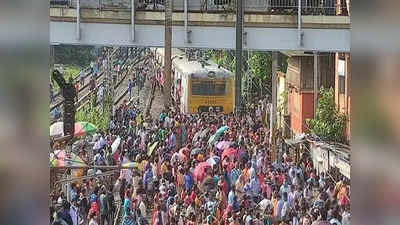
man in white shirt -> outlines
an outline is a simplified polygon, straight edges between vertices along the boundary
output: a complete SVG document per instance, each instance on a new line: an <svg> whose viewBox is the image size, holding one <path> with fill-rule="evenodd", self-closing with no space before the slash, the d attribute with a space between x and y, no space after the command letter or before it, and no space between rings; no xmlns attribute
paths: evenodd
<svg viewBox="0 0 400 225"><path fill-rule="evenodd" d="M147 218L146 210L146 206L144 202L141 200L139 204L139 208L142 216L145 218Z"/></svg>

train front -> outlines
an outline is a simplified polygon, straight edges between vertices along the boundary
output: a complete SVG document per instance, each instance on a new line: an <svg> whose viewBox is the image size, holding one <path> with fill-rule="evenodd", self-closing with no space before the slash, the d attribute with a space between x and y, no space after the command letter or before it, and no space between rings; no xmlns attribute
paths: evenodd
<svg viewBox="0 0 400 225"><path fill-rule="evenodd" d="M207 65L202 65L202 68L196 72L192 73L190 78L189 93L189 113L230 113L233 111L234 97L234 89L233 74L229 71L216 65L209 64Z"/></svg>

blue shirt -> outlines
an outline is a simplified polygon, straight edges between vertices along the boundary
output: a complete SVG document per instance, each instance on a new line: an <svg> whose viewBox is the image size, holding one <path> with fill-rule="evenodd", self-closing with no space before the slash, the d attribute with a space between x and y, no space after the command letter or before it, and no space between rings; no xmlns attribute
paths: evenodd
<svg viewBox="0 0 400 225"><path fill-rule="evenodd" d="M240 175L240 171L238 169L234 168L231 172L231 178L232 184L235 184L237 180Z"/></svg>
<svg viewBox="0 0 400 225"><path fill-rule="evenodd" d="M72 201L77 195L77 194L72 188L70 191L70 201Z"/></svg>
<svg viewBox="0 0 400 225"><path fill-rule="evenodd" d="M234 202L234 194L233 190L231 190L228 195L228 205L233 206Z"/></svg>
<svg viewBox="0 0 400 225"><path fill-rule="evenodd" d="M151 170L149 169L147 169L145 173L144 180L144 184L147 185L151 182L152 176L153 176Z"/></svg>
<svg viewBox="0 0 400 225"><path fill-rule="evenodd" d="M190 190L193 184L193 178L191 174L185 174L184 176L185 186L186 190Z"/></svg>
<svg viewBox="0 0 400 225"><path fill-rule="evenodd" d="M255 195L255 196L259 194L260 190L260 185L257 178L252 178L250 182L251 190L253 195Z"/></svg>

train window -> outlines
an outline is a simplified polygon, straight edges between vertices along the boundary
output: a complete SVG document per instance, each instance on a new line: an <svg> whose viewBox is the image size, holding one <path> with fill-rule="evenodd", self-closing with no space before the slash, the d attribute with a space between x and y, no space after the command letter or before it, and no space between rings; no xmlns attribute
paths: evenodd
<svg viewBox="0 0 400 225"><path fill-rule="evenodd" d="M192 95L196 95L215 96L224 96L226 93L226 82L224 81L192 81Z"/></svg>

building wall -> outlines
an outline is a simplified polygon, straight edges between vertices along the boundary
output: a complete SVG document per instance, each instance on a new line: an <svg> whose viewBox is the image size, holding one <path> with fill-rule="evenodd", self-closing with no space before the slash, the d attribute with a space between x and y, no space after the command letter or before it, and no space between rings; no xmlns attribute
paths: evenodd
<svg viewBox="0 0 400 225"><path fill-rule="evenodd" d="M313 89L314 65L314 61L313 57L307 56L297 56L290 59L286 78L286 81L290 87L289 89L288 104L288 112L290 116L291 129L296 135L308 131L306 120L313 118L314 112L314 93ZM330 87L335 87L335 54L322 54L318 58L319 86Z"/></svg>
<svg viewBox="0 0 400 225"><path fill-rule="evenodd" d="M291 130L296 134L302 133L302 128L301 123L302 125L301 115L301 111L300 107L301 97L299 91L293 88L292 87L289 91L288 98L288 109L290 116L290 120Z"/></svg>

